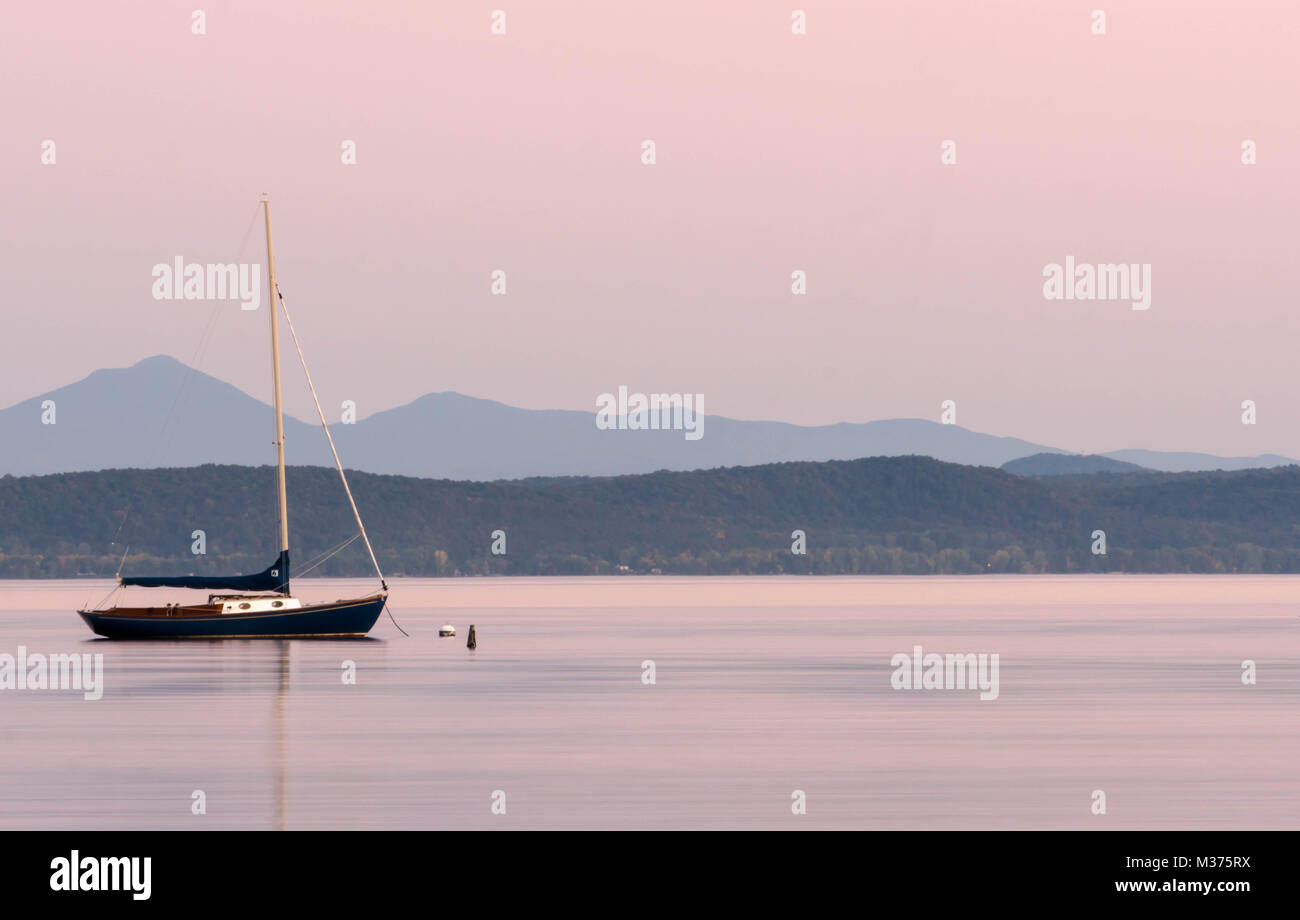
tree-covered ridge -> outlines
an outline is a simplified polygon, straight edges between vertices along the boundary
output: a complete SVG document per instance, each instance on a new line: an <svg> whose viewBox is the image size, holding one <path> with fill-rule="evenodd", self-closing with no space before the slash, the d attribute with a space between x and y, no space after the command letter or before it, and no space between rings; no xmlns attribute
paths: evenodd
<svg viewBox="0 0 1300 920"><path fill-rule="evenodd" d="M1137 473L1024 478L988 467L968 467L917 456L814 463L802 462L605 478L539 479L482 483L349 473L352 488L384 570L390 575L671 573L690 574L802 573L1153 572L1300 572L1300 467L1208 473ZM271 467L209 466L179 469L127 470L0 478L0 577L111 576L129 545L124 572L234 574L262 569L275 557L274 472ZM356 532L335 472L326 468L292 467L287 470L295 573ZM314 570L312 574L365 575L370 563L356 543ZM793 530L806 532L807 555L791 553ZM506 531L506 555L491 554L492 532ZM1107 555L1092 554L1093 531L1106 531ZM195 529L206 533L206 556L190 553Z"/></svg>
<svg viewBox="0 0 1300 920"><path fill-rule="evenodd" d="M1021 476L1044 476L1101 473L1105 472L1116 473L1149 471L1145 467L1100 455L1084 455L1053 453L1040 453L1015 459L1001 465L1002 470Z"/></svg>

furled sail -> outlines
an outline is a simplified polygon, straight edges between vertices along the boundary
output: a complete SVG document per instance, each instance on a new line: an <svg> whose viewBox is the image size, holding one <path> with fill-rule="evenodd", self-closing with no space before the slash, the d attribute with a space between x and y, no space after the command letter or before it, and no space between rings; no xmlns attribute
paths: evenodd
<svg viewBox="0 0 1300 920"><path fill-rule="evenodd" d="M289 554L287 550L281 552L278 560L261 573L235 576L148 576L120 577L120 583L126 586L187 588L215 590L258 591L276 591L287 595L289 591Z"/></svg>

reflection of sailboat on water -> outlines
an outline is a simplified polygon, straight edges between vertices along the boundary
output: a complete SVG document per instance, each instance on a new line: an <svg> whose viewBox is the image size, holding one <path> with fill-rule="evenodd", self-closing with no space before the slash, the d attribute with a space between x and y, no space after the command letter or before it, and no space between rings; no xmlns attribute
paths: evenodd
<svg viewBox="0 0 1300 920"><path fill-rule="evenodd" d="M289 685L290 659L290 643L281 639L278 644L278 679L274 702L274 738L275 748L273 752L275 777L273 829L282 831L287 829L287 759L285 725L285 714Z"/></svg>
<svg viewBox="0 0 1300 920"><path fill-rule="evenodd" d="M289 551L283 422L279 355L278 310L283 310L301 360L303 355L276 281L268 201L264 198L273 362L278 484L279 558L260 574L234 576L118 576L120 586L191 588L220 592L209 595L207 604L169 604L146 607L115 607L105 610L82 610L77 612L96 634L110 638L197 638L362 637L371 629L384 608L388 589L353 499L304 360L303 367L345 491L371 559L380 578L381 591L367 597L307 605L291 595L289 580ZM224 594L229 591L257 593Z"/></svg>

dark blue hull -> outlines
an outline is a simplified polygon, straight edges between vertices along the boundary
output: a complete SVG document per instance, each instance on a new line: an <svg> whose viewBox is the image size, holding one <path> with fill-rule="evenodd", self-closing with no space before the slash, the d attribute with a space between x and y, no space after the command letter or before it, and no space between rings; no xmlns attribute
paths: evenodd
<svg viewBox="0 0 1300 920"><path fill-rule="evenodd" d="M96 634L107 638L124 639L322 638L362 637L371 629L383 610L387 595L382 594L364 598L312 605L285 611L222 614L218 613L171 615L136 615L111 611L77 611Z"/></svg>

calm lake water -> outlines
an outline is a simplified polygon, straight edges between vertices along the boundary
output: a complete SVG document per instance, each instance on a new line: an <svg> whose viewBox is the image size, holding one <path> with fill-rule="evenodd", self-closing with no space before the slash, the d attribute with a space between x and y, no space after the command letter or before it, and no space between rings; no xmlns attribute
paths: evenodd
<svg viewBox="0 0 1300 920"><path fill-rule="evenodd" d="M386 829L459 828L1300 828L1300 577L1208 576L962 577L958 578L603 578L394 580L390 601L407 639L384 616L367 640L119 642L95 639L72 610L109 592L107 581L0 581L0 654L89 652L104 654L104 698L89 702L77 691L0 690L0 828ZM891 657L917 646L927 652L999 654L999 696L990 701L969 690L894 690ZM302 580L299 597L327 601L372 590L368 580ZM1242 685L1242 661L1257 663L1257 685ZM135 590L127 596L179 599L187 593ZM1092 815L1093 790L1105 791L1107 815ZM807 814L791 814L793 790L806 793ZM195 789L206 795L206 815L190 811ZM356 662L356 684L341 680L346 660ZM478 650L465 648L469 623L477 625ZM505 794L506 814L491 813L496 790ZM437 638L442 622L456 625L456 639ZM654 662L655 684L642 683L646 660Z"/></svg>

